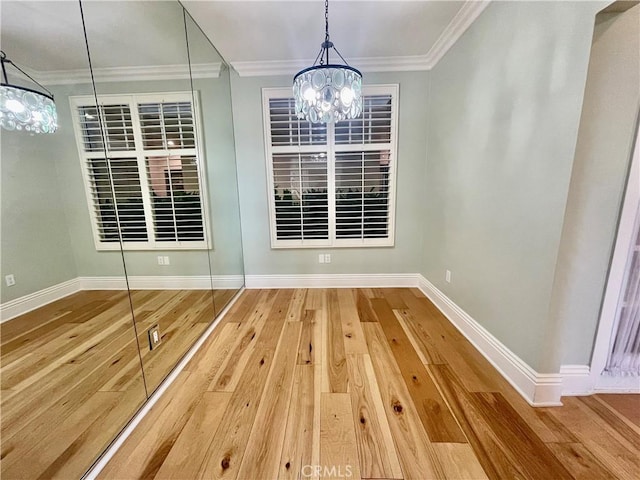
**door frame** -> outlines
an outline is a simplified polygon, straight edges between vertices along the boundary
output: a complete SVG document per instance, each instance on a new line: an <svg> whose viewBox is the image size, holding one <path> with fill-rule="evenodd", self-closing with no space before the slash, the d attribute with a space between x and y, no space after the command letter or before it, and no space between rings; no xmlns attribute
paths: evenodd
<svg viewBox="0 0 640 480"><path fill-rule="evenodd" d="M636 133L628 178L621 210L616 238L601 310L600 318L590 366L590 382L594 392L603 392L614 393L633 392L640 393L640 377L612 377L601 374L606 365L614 335L615 322L619 298L622 293L629 252L634 239L634 232L636 213L640 205L640 117L636 123Z"/></svg>

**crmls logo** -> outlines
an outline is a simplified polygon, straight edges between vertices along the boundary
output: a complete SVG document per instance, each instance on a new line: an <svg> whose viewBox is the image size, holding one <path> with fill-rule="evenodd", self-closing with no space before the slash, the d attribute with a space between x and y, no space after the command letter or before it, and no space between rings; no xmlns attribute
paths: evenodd
<svg viewBox="0 0 640 480"><path fill-rule="evenodd" d="M307 477L318 476L316 477L350 478L353 474L351 465L341 466L304 465L301 470L302 477Z"/></svg>

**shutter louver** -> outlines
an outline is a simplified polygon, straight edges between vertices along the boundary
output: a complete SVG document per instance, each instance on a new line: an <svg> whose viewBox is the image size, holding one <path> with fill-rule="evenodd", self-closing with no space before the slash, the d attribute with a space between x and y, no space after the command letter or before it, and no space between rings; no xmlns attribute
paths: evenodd
<svg viewBox="0 0 640 480"><path fill-rule="evenodd" d="M391 95L372 95L363 97L363 111L360 117L350 120L338 122L335 128L335 145L356 144L368 144L391 143L391 128L392 110L391 103L392 99Z"/></svg>
<svg viewBox="0 0 640 480"><path fill-rule="evenodd" d="M390 152L387 150L340 153L336 153L335 168L336 202L336 238L384 238L388 236L389 226L389 162Z"/></svg>
<svg viewBox="0 0 640 480"><path fill-rule="evenodd" d="M145 216L137 164L137 159L123 158L108 159L93 158L88 160L88 168L91 184L91 194L100 240L104 242L119 242L118 230L119 226L123 241L140 242L147 241Z"/></svg>
<svg viewBox="0 0 640 480"><path fill-rule="evenodd" d="M200 163L196 141L195 111L191 92L156 95L103 95L105 102L97 107L91 97L74 97L73 102L77 113L76 136L83 161L86 184L97 249L111 250L122 239L124 249L207 249L204 195L201 190Z"/></svg>
<svg viewBox="0 0 640 480"><path fill-rule="evenodd" d="M295 101L291 98L283 98L279 99L270 99L269 104L269 111L271 131L271 146L325 145L327 141L327 128L325 124L313 124L307 121L298 119L295 113Z"/></svg>
<svg viewBox="0 0 640 480"><path fill-rule="evenodd" d="M330 124L313 124L298 119L295 113L295 101L285 89L263 89L263 113L270 193L271 248L392 246L394 242L394 219L396 165L397 87L392 85L363 86L363 111L361 116L355 119Z"/></svg>
<svg viewBox="0 0 640 480"><path fill-rule="evenodd" d="M273 177L276 220L276 234L278 239L285 240L295 240L328 239L329 219L327 189L327 169L326 156L323 152L318 154L289 154L273 155Z"/></svg>
<svg viewBox="0 0 640 480"><path fill-rule="evenodd" d="M164 103L142 103L138 106L143 142L144 149L182 149L195 147L194 125L190 102L166 102Z"/></svg>
<svg viewBox="0 0 640 480"><path fill-rule="evenodd" d="M104 151L103 141L100 129L100 120L97 114L101 115L107 141L107 147L108 151L130 151L135 150L135 146L131 114L130 109L128 105L101 105L99 110L94 106L88 106L80 107L79 111L81 127L84 143L84 150L87 152L93 152Z"/></svg>
<svg viewBox="0 0 640 480"><path fill-rule="evenodd" d="M204 229L196 157L171 156L169 157L147 157L146 162L148 176L151 190L154 230L158 242L204 240Z"/></svg>

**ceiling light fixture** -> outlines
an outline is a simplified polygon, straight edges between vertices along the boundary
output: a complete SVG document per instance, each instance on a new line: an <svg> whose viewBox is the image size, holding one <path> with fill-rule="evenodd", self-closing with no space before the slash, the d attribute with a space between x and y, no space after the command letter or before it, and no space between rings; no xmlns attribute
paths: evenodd
<svg viewBox="0 0 640 480"><path fill-rule="evenodd" d="M2 83L0 83L0 126L7 130L27 131L31 133L54 133L57 127L57 113L53 94L13 62L7 58L4 52L0 50L0 59L2 71ZM8 83L6 64L11 65L47 93Z"/></svg>
<svg viewBox="0 0 640 480"><path fill-rule="evenodd" d="M330 40L328 18L328 0L325 0L325 39L313 65L298 72L293 81L293 90L295 102L295 110L298 118L307 120L313 123L330 123L347 119L357 118L362 113L362 98L361 94L362 76L360 71L348 65L346 61L338 51ZM334 50L345 64L329 64L329 52L330 48Z"/></svg>

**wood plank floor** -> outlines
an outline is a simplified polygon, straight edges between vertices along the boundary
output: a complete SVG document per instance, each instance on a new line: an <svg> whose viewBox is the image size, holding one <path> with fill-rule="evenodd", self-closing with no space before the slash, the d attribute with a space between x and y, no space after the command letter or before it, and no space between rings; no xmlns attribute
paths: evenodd
<svg viewBox="0 0 640 480"><path fill-rule="evenodd" d="M3 479L79 478L147 398L132 321L130 302L126 291L82 291L4 323L0 324L0 474ZM214 318L214 313L211 291L131 291L148 391L153 390ZM163 341L157 349L149 351L146 329L156 323L160 325ZM215 299L218 305L226 304L234 291L216 291Z"/></svg>
<svg viewBox="0 0 640 480"><path fill-rule="evenodd" d="M636 478L640 469L640 432L632 396L565 398L563 407L532 409L497 372L417 289L303 289L295 290L247 290L205 344L104 469L99 478L228 479L255 480L284 478L417 479L581 479Z"/></svg>

